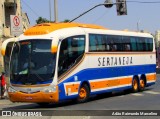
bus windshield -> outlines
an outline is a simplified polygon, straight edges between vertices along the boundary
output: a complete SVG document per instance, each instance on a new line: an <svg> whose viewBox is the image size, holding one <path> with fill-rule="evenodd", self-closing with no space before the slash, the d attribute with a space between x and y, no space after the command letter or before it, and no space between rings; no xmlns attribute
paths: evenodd
<svg viewBox="0 0 160 119"><path fill-rule="evenodd" d="M14 44L11 58L10 67L10 82L13 84L30 85L43 84L47 84L51 83L53 79L55 66L56 60L56 54L52 54L51 51L51 40L39 40L33 39L35 40L28 40L17 42Z"/></svg>

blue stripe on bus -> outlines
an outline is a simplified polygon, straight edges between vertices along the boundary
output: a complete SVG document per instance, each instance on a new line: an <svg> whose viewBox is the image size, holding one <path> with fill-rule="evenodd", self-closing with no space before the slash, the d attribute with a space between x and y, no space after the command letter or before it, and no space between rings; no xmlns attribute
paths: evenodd
<svg viewBox="0 0 160 119"><path fill-rule="evenodd" d="M75 82L74 80L74 76L76 76L78 77L78 81L82 81L80 82L91 80L107 78L110 78L124 76L137 75L141 74L154 73L156 72L156 65L154 64L151 64L147 65L141 65L127 66L111 67L107 67L101 68L103 67L97 68L90 68L82 70L65 80L59 84L58 83L59 89L60 90L61 90L59 94L59 99L62 100L69 99L77 97L77 95L71 96L66 96L65 93L64 87L63 83L70 82ZM124 87L120 88L117 88L118 90L127 88L131 88L129 87ZM102 92L108 92L106 91L99 91ZM116 90L114 89L110 89L110 91L112 90ZM93 94L95 93L90 93Z"/></svg>
<svg viewBox="0 0 160 119"><path fill-rule="evenodd" d="M86 69L81 71L74 75L77 75L79 79L93 80L94 79L110 78L122 76L136 75L139 74L154 73L156 72L156 65L141 65L137 66L132 66L116 67L102 68L98 68Z"/></svg>

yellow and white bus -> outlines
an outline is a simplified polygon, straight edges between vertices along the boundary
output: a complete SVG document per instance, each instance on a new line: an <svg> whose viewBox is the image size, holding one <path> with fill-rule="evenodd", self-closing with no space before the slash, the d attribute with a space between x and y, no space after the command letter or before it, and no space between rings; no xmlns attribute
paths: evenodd
<svg viewBox="0 0 160 119"><path fill-rule="evenodd" d="M69 99L77 99L78 102L84 102L88 100L91 95L99 94L108 92L126 90L131 88L133 92L142 91L146 87L156 83L156 58L154 41L152 35L145 33L110 30L100 26L88 24L72 23L43 23L30 28L23 34L17 38L12 38L3 42L2 49L2 53L6 60L9 58L8 52L13 43L13 45L9 62L9 74L10 84L8 90L9 97L12 102L25 102L46 103L57 102Z"/></svg>

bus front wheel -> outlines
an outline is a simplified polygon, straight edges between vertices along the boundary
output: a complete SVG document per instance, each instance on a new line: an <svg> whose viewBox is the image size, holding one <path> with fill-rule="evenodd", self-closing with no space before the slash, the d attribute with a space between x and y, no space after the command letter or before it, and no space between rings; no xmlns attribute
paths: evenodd
<svg viewBox="0 0 160 119"><path fill-rule="evenodd" d="M90 92L89 89L88 85L85 84L81 86L79 92L77 102L79 103L83 103L87 101L88 101Z"/></svg>

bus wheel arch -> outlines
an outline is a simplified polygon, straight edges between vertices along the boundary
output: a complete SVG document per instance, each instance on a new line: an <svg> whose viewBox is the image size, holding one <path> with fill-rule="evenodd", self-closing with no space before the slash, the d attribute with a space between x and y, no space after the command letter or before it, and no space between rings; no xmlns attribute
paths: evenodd
<svg viewBox="0 0 160 119"><path fill-rule="evenodd" d="M146 81L146 76L143 74L142 74L139 81L139 91L143 91L145 88L147 82Z"/></svg>
<svg viewBox="0 0 160 119"><path fill-rule="evenodd" d="M136 74L133 78L132 83L132 92L134 93L138 92L139 86L139 78Z"/></svg>
<svg viewBox="0 0 160 119"><path fill-rule="evenodd" d="M87 81L83 81L85 82L82 82L79 88L78 96L77 101L79 103L83 103L87 101L88 101L90 94L90 86L88 82Z"/></svg>

